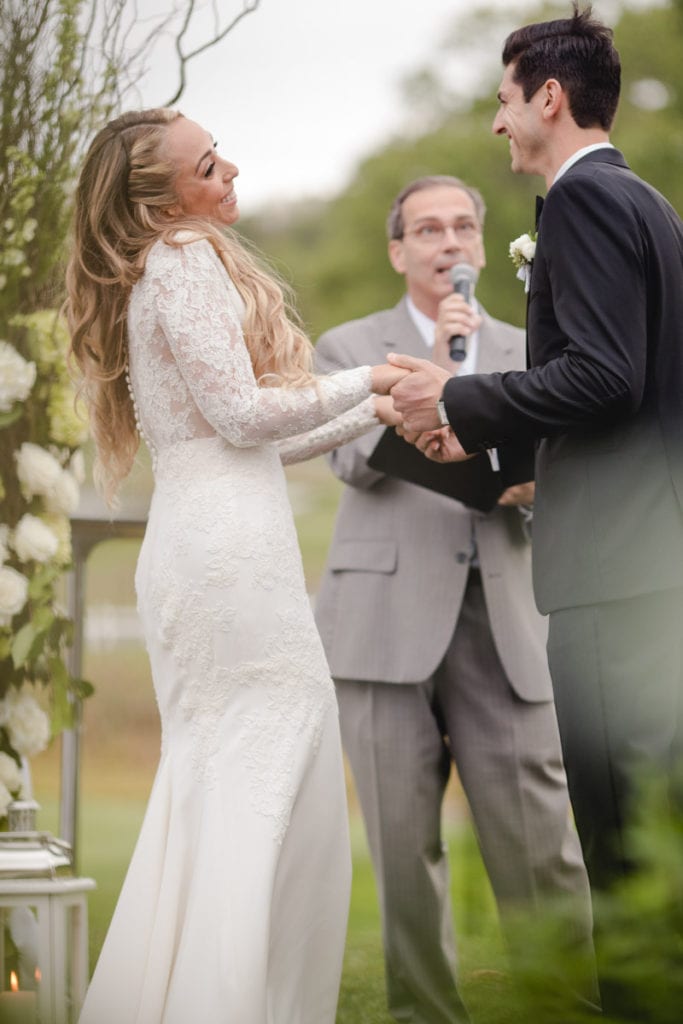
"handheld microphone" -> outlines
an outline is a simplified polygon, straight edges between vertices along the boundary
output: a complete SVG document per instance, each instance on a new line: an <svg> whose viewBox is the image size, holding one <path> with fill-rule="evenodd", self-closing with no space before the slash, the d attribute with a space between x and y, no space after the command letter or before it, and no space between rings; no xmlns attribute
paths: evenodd
<svg viewBox="0 0 683 1024"><path fill-rule="evenodd" d="M449 272L454 292L461 295L468 304L471 300L478 277L478 270L469 264L465 263L459 263L450 268ZM463 362L467 356L466 345L466 337L461 335L454 335L449 340L449 353L450 359L456 362Z"/></svg>

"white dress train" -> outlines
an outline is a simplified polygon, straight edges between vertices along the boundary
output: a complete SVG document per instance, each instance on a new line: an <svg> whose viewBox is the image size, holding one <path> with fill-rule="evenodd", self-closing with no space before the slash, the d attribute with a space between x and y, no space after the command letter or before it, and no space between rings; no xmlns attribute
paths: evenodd
<svg viewBox="0 0 683 1024"><path fill-rule="evenodd" d="M145 273L133 289L128 314L131 387L141 430L154 456L155 489L136 574L138 600L162 724L161 757L143 826L80 1018L84 1024L334 1024L351 881L344 780L334 691L310 607L281 463L315 455L376 425L370 394L370 368L344 371L304 389L258 388L242 336L240 300L212 246L204 239L176 247L157 242L148 255Z"/></svg>

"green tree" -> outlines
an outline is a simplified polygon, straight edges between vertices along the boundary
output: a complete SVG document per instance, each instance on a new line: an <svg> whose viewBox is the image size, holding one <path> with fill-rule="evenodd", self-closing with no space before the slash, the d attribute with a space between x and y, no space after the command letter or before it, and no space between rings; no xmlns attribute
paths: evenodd
<svg viewBox="0 0 683 1024"><path fill-rule="evenodd" d="M395 303L403 290L402 282L387 263L384 221L392 198L409 179L428 173L454 174L479 187L488 205L486 232L487 266L478 289L479 297L492 314L520 325L525 321L525 296L507 255L509 241L533 227L534 195L545 188L542 180L510 174L507 146L490 131L496 104L495 94L501 71L500 52L506 33L519 23L567 15L568 3L523 10L480 9L455 21L431 67L409 79L406 102L416 104L405 112L410 131L384 145L360 164L349 187L329 202L300 203L276 217L271 210L244 222L244 230L267 252L296 288L303 317L314 339L329 326ZM682 0L674 5L624 8L614 29L623 64L623 96L612 141L623 150L633 169L662 191L679 210L683 207L683 65L680 60L683 25ZM473 54L477 63L477 76L457 89L433 69L466 66ZM424 113L430 130L416 131ZM431 102L439 117L430 116Z"/></svg>

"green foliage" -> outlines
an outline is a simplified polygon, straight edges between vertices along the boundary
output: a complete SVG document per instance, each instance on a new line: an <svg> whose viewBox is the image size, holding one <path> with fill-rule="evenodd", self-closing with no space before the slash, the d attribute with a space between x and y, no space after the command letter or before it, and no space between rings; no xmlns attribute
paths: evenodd
<svg viewBox="0 0 683 1024"><path fill-rule="evenodd" d="M394 304L403 292L403 283L388 264L384 224L392 199L410 179L425 174L453 174L480 188L488 205L486 232L487 266L478 289L479 298L493 315L522 326L525 316L525 295L507 255L509 241L534 228L534 195L545 188L542 180L511 174L506 141L492 136L491 125L496 107L495 94L500 75L499 53L506 34L515 24L565 15L569 5L556 3L542 8L520 10L476 10L469 18L459 15L431 69L412 78L407 92L423 113L431 96L440 117L425 117L430 130L394 139L362 162L348 188L329 202L300 203L287 210L269 211L243 222L243 230L274 258L275 266L295 285L303 317L314 339L327 327ZM633 169L665 194L677 209L683 209L683 63L680 59L683 21L679 2L676 6L624 9L614 30L624 69L623 97L612 141L624 151ZM452 90L433 68L469 65L473 52L480 63L477 82L467 90ZM653 87L639 92L635 85L647 78L664 84L669 102L659 110L636 105L653 97ZM406 119L415 125L414 111L406 111Z"/></svg>
<svg viewBox="0 0 683 1024"><path fill-rule="evenodd" d="M74 412L74 395L66 365L68 338L65 326L51 307L63 297L63 261L77 162L95 124L105 119L116 103L115 63L92 50L96 8L82 0L0 0L0 225L0 491L0 750L12 760L0 760L0 819L19 784L11 763L39 751L51 736L72 724L73 703L91 692L89 683L71 677L65 662L74 626L56 602L60 581L71 560L70 514L75 511L83 460L79 450L86 437L85 421ZM100 41L118 37L121 6L108 3Z"/></svg>
<svg viewBox="0 0 683 1024"><path fill-rule="evenodd" d="M90 685L71 677L65 662L66 649L72 640L73 624L59 608L57 596L60 580L71 559L69 514L75 511L82 468L80 447L87 435L83 419L77 416L66 364L67 334L65 326L53 310L12 316L5 324L8 340L2 340L0 355L0 399L8 411L0 428L0 749L17 763L42 749L52 735L71 725L74 700L87 694ZM17 794L18 781L11 770L0 782L0 818L4 815L8 796ZM27 734L21 719L28 714L32 723Z"/></svg>
<svg viewBox="0 0 683 1024"><path fill-rule="evenodd" d="M79 148L99 112L97 99L85 87L83 76L85 42L78 25L86 5L79 0L0 0L0 17L4 28L0 40L0 171L0 221L5 227L0 253L0 316L4 319L17 312L30 310L54 300L69 215L69 192Z"/></svg>
<svg viewBox="0 0 683 1024"><path fill-rule="evenodd" d="M593 894L596 944L602 993L609 1001L609 1013L602 1016L606 1024L625 1024L628 1020L657 1024L680 1024L683 999L683 807L679 797L673 800L670 786L643 786L637 821L630 834L630 853L637 868L628 877L607 892ZM562 916L523 922L518 945L525 958L519 965L519 998L524 1017L539 1024L561 1020L564 1024L587 1024L594 1016L568 999L568 995L549 983L553 964L560 955L566 971L580 977L581 965L567 944L568 929Z"/></svg>

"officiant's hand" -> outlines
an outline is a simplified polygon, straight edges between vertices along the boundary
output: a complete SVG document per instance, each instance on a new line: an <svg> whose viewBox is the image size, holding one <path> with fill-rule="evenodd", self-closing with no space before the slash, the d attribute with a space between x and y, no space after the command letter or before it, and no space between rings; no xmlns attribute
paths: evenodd
<svg viewBox="0 0 683 1024"><path fill-rule="evenodd" d="M450 359L450 339L454 336L459 336L467 338L480 326L482 318L473 311L471 307L460 294L454 292L440 301L438 311L434 334L434 343L432 351L432 361L446 370L452 375L457 375L463 364Z"/></svg>
<svg viewBox="0 0 683 1024"><path fill-rule="evenodd" d="M532 506L534 501L535 491L535 485L534 481L514 485L505 490L499 499L498 504L504 506Z"/></svg>
<svg viewBox="0 0 683 1024"><path fill-rule="evenodd" d="M398 368L403 368L413 371L394 386L391 391L395 407L402 416L406 431L419 433L439 429L440 425L435 403L440 399L446 381L450 379L451 374L443 368L428 360L391 353L388 357L389 363Z"/></svg>

